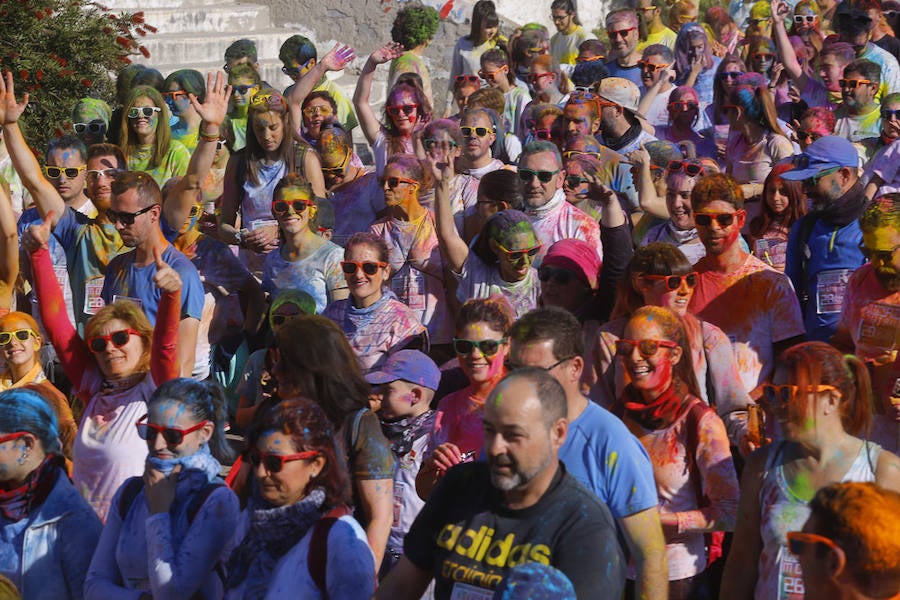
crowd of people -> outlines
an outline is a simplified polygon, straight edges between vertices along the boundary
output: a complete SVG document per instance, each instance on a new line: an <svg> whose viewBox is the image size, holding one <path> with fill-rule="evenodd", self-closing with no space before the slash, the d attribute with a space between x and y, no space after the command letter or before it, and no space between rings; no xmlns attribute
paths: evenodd
<svg viewBox="0 0 900 600"><path fill-rule="evenodd" d="M354 63L357 51L340 43L322 55L303 35L286 39L278 56L293 84L281 91L262 79L254 42L238 39L225 51L223 73L127 66L116 76L116 102L72 97L72 123L36 157L20 124L29 103L8 71L0 79L0 592L3 598L250 598L413 599L618 598L650 600L900 598L900 40L900 4L894 0L739 0L701 12L695 0L644 0L608 11L598 40L579 19L574 0L552 0L553 31L534 23L506 32L492 0L475 2L469 32L453 45L448 89L436 89L425 52L439 30L439 11L413 0L398 10L387 42L365 57L351 98L327 76ZM387 70L386 102L378 113L370 101L378 70Z"/></svg>

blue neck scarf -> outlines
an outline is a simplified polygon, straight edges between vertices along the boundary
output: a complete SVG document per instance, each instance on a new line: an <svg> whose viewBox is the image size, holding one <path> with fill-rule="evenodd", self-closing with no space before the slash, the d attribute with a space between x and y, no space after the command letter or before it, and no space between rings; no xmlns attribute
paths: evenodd
<svg viewBox="0 0 900 600"><path fill-rule="evenodd" d="M218 477L221 469L220 463L212 456L208 444L204 443L195 453L190 455L172 459L163 459L151 456L148 456L147 461L151 467L167 476L171 474L175 467L180 464L183 471L193 470L203 472L206 476L208 481L211 483Z"/></svg>

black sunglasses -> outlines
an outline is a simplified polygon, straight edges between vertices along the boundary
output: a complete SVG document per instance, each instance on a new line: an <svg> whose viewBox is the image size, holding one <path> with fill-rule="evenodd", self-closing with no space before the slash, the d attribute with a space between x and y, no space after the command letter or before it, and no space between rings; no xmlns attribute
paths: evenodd
<svg viewBox="0 0 900 600"><path fill-rule="evenodd" d="M165 427L145 422L149 415L144 415L136 424L138 434L140 438L147 441L151 444L155 442L157 435L161 434L165 442L168 447L175 447L179 445L184 441L184 437L188 434L198 430L205 426L209 421L205 420L187 429L176 428L172 427Z"/></svg>
<svg viewBox="0 0 900 600"><path fill-rule="evenodd" d="M711 224L713 219L715 219L719 226L723 228L731 226L734 223L735 213L695 213L694 218L695 224L702 227L709 227Z"/></svg>
<svg viewBox="0 0 900 600"><path fill-rule="evenodd" d="M572 189L579 187L582 183L586 183L588 180L580 176L576 175L567 175L564 181L566 186Z"/></svg>
<svg viewBox="0 0 900 600"><path fill-rule="evenodd" d="M893 247L895 248L880 250L867 248L862 242L858 244L859 250L867 260L871 261L876 258L881 263L890 263L893 259L894 254L900 249L900 245Z"/></svg>
<svg viewBox="0 0 900 600"><path fill-rule="evenodd" d="M548 283L551 279L558 284L563 286L568 285L573 278L573 273L567 269L557 268L546 266L541 266L538 272L539 280L543 283Z"/></svg>
<svg viewBox="0 0 900 600"><path fill-rule="evenodd" d="M506 343L506 338L482 340L472 340L457 338L453 338L453 347L455 352L462 356L470 355L476 347L484 356L488 357L496 355L502 344Z"/></svg>
<svg viewBox="0 0 900 600"><path fill-rule="evenodd" d="M272 211L276 214L286 214L290 208L295 214L300 215L310 206L310 202L303 200L294 200L290 201L282 200L277 200L272 203Z"/></svg>
<svg viewBox="0 0 900 600"><path fill-rule="evenodd" d="M900 110L882 109L880 114L883 120L889 120L893 118L900 120Z"/></svg>
<svg viewBox="0 0 900 600"><path fill-rule="evenodd" d="M423 145L426 150L430 150L437 146L441 144L447 144L451 148L456 148L458 145L456 141L452 140L441 140L430 138L423 140Z"/></svg>
<svg viewBox="0 0 900 600"><path fill-rule="evenodd" d="M729 72L723 72L719 74L719 79L736 79L744 75L745 73L741 71L733 71Z"/></svg>
<svg viewBox="0 0 900 600"><path fill-rule="evenodd" d="M106 125L101 122L92 122L88 123L73 123L73 129L76 134L82 134L86 132L94 133L98 133L103 131L106 129Z"/></svg>
<svg viewBox="0 0 900 600"><path fill-rule="evenodd" d="M137 217L148 212L156 206L159 206L156 204L152 204L133 213L125 212L119 212L109 209L107 211L107 216L112 224L121 223L127 226L133 225Z"/></svg>
<svg viewBox="0 0 900 600"><path fill-rule="evenodd" d="M521 180L527 183L531 182L536 176L541 183L549 183L551 180L559 171L558 169L553 171L524 169L520 168L518 171L518 175Z"/></svg>
<svg viewBox="0 0 900 600"><path fill-rule="evenodd" d="M282 471L285 463L300 460L304 460L314 458L320 454L316 451L307 451L295 454L285 455L266 453L261 452L258 450L254 449L249 452L249 458L252 465L257 468L261 463L268 473L278 473Z"/></svg>
<svg viewBox="0 0 900 600"><path fill-rule="evenodd" d="M401 115L401 113L407 116L411 116L418 108L418 104L414 103L413 104L399 105L390 105L386 107L387 112L391 115L397 117Z"/></svg>

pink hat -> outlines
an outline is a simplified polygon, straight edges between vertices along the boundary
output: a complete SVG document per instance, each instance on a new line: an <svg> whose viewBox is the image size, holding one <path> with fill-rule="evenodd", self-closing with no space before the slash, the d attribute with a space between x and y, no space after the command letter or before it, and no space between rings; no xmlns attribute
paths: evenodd
<svg viewBox="0 0 900 600"><path fill-rule="evenodd" d="M592 289L597 289L599 272L602 265L596 249L586 242L579 239L564 239L556 242L550 247L541 264L565 269L573 272L578 278Z"/></svg>

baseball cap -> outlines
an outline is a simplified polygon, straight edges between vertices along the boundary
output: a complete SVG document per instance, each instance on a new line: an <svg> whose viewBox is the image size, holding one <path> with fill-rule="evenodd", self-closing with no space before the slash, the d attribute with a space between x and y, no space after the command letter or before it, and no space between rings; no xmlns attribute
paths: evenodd
<svg viewBox="0 0 900 600"><path fill-rule="evenodd" d="M794 168L782 174L781 179L793 181L800 181L808 179L825 170L843 167L859 167L859 156L856 149L852 143L844 138L836 136L824 136L809 145L803 153L794 156L792 160Z"/></svg>
<svg viewBox="0 0 900 600"><path fill-rule="evenodd" d="M608 77L601 80L597 88L596 94L600 97L608 101L616 104L631 112L636 116L641 118L645 118L638 110L638 105L640 98L640 91L637 85L633 82L627 79L619 77Z"/></svg>
<svg viewBox="0 0 900 600"><path fill-rule="evenodd" d="M438 367L427 355L417 350L401 350L389 356L379 369L365 375L365 379L369 384L378 385L401 380L433 390L437 390L441 377L441 373Z"/></svg>

